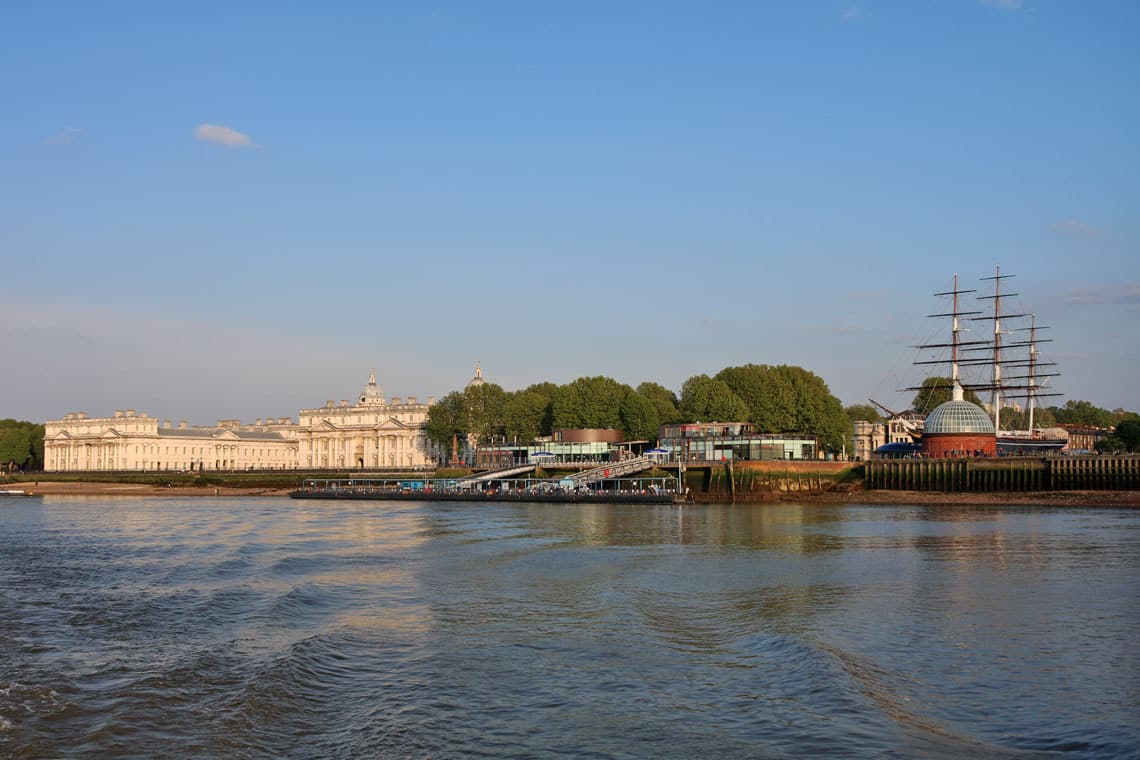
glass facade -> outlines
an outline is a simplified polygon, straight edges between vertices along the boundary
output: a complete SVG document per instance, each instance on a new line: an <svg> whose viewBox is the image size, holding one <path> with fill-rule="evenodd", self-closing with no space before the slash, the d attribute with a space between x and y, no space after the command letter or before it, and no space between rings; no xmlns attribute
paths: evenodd
<svg viewBox="0 0 1140 760"><path fill-rule="evenodd" d="M752 423L691 423L661 426L659 447L669 451L669 460L681 459L689 462L726 461L730 459L750 461L816 459L818 444L815 436L796 434L757 434Z"/></svg>
<svg viewBox="0 0 1140 760"><path fill-rule="evenodd" d="M576 442L552 441L543 441L524 445L503 444L486 446L480 446L476 452L476 466L503 468L514 465L529 464L548 464L610 461L614 444L604 441Z"/></svg>

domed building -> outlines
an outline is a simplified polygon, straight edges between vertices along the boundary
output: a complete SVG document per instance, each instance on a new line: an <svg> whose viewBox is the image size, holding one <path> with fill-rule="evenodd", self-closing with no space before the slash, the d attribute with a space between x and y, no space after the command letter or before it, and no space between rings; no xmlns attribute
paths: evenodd
<svg viewBox="0 0 1140 760"><path fill-rule="evenodd" d="M922 445L927 456L933 458L979 456L997 456L996 434L993 424L983 409L964 399L964 392L960 385L955 382L952 399L938 406L927 416L923 430Z"/></svg>
<svg viewBox="0 0 1140 760"><path fill-rule="evenodd" d="M466 388L482 386L486 384L481 369L480 363L476 361L475 374L467 384Z"/></svg>

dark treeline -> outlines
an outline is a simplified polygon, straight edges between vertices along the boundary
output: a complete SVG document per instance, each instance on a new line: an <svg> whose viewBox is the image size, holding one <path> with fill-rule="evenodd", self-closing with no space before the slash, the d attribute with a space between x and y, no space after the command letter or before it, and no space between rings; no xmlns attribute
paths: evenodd
<svg viewBox="0 0 1140 760"><path fill-rule="evenodd" d="M43 425L8 418L0 420L0 470L37 470L42 468L44 447L44 429Z"/></svg>
<svg viewBox="0 0 1140 760"><path fill-rule="evenodd" d="M685 422L754 422L761 433L803 433L817 436L822 450L834 453L850 447L851 419L823 380L798 366L747 365L722 369L716 376L698 375L685 380L680 396L655 382L644 382L634 388L603 376L581 378L560 386L548 382L509 392L490 382L445 395L428 412L427 433L431 439L447 447L455 436L460 439L472 433L482 444L495 440L525 442L563 428L611 428L621 430L628 440L655 440L661 424Z"/></svg>

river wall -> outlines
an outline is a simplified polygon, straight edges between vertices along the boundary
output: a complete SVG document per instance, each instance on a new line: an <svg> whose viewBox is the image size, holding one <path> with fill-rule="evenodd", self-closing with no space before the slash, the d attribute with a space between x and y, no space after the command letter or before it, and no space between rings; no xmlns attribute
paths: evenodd
<svg viewBox="0 0 1140 760"><path fill-rule="evenodd" d="M803 460L772 460L768 461L739 461L701 466L687 465L683 477L684 484L694 493L703 494L717 500L758 500L790 494L807 494L831 491L844 484L858 480L858 463L846 462Z"/></svg>
<svg viewBox="0 0 1140 760"><path fill-rule="evenodd" d="M921 491L988 492L1026 492L1086 490L1127 491L1140 489L1140 455L1113 455L1109 456L1013 457L969 459L877 460L864 463L865 488L872 489Z"/></svg>

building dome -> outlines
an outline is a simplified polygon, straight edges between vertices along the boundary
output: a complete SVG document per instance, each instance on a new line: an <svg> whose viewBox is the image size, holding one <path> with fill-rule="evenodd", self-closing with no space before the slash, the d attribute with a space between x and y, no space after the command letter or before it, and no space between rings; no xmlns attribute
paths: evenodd
<svg viewBox="0 0 1140 760"><path fill-rule="evenodd" d="M927 416L924 427L924 435L955 434L971 434L994 435L994 426L986 413L979 406L964 400L950 400L937 407Z"/></svg>
<svg viewBox="0 0 1140 760"><path fill-rule="evenodd" d="M475 368L475 373L471 380L467 384L467 388L475 387L484 385L485 383L479 362L477 362Z"/></svg>
<svg viewBox="0 0 1140 760"><path fill-rule="evenodd" d="M368 383L365 387L360 396L360 405L384 405L384 397L382 388L377 383L374 369L372 369L370 375Z"/></svg>

